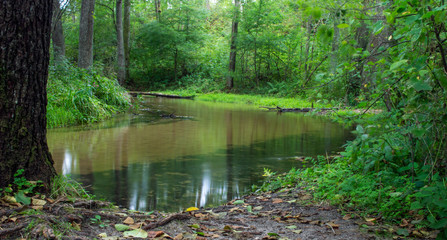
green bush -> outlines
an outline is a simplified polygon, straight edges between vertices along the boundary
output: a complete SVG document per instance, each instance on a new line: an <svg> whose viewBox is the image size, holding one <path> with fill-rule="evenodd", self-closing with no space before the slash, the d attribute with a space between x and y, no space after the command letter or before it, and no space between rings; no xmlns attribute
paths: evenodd
<svg viewBox="0 0 447 240"><path fill-rule="evenodd" d="M77 124L94 122L105 119L115 113L123 111L131 105L130 98L125 89L118 85L117 81L101 76L94 70L87 70L74 67L67 63L64 63L50 69L48 84L47 88L48 94L47 117L47 124L50 128Z"/></svg>

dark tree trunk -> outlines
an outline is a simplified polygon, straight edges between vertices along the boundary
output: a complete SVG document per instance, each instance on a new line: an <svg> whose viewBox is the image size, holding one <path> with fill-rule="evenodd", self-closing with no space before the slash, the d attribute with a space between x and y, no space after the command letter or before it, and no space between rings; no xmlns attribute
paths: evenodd
<svg viewBox="0 0 447 240"><path fill-rule="evenodd" d="M124 46L125 66L125 78L129 83L129 76L130 56L130 9L131 5L130 0L124 0L124 7L123 12L124 16L123 21L123 38Z"/></svg>
<svg viewBox="0 0 447 240"><path fill-rule="evenodd" d="M125 82L125 67L124 46L123 34L122 7L122 0L117 0L116 3L116 24L117 46L117 78L120 85L123 85Z"/></svg>
<svg viewBox="0 0 447 240"><path fill-rule="evenodd" d="M234 84L234 77L236 66L236 52L237 48L236 43L238 31L239 14L240 10L240 0L235 0L234 13L234 17L232 23L232 30L231 37L230 50L229 71L227 79L226 87L230 90L233 88Z"/></svg>
<svg viewBox="0 0 447 240"><path fill-rule="evenodd" d="M80 21L79 32L79 45L78 66L81 68L90 68L93 64L93 29L94 21L93 16L94 12L95 0L82 0Z"/></svg>
<svg viewBox="0 0 447 240"><path fill-rule="evenodd" d="M2 0L0 4L0 187L4 187L13 182L15 172L19 169L24 169L25 177L29 180L42 180L46 190L50 190L50 180L56 173L53 165L53 161L47 145L46 136L46 106L47 102L46 87L48 73L50 40L52 13L52 0L36 0L32 1L18 0Z"/></svg>
<svg viewBox="0 0 447 240"><path fill-rule="evenodd" d="M60 8L60 5L59 0L53 0L53 8L52 29L52 36L53 50L54 62L57 64L64 59L65 55L65 42L62 24L61 18L62 16L62 12Z"/></svg>

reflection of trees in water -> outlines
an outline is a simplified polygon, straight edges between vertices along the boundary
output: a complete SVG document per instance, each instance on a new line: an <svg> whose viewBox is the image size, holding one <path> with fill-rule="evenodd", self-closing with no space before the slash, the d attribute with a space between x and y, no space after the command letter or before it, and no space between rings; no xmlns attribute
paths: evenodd
<svg viewBox="0 0 447 240"><path fill-rule="evenodd" d="M260 180L264 166L275 171L287 171L298 164L293 156L313 156L338 150L347 137L348 132L335 124L317 119L285 114L280 116L273 113L235 111L231 109L216 109L207 105L194 109L188 101L182 110L175 113L179 115L190 115L188 111L194 112L197 121L165 121L162 125L146 124L134 120L145 117L133 116L123 118L126 124L120 123L118 128L102 128L98 130L67 132L63 135L56 132L49 139L53 147L53 155L55 159L67 159L67 168L74 177L81 175L82 182L86 185L92 185L94 194L133 209L148 210L156 208L160 210L176 210L193 206L217 205L250 190L251 185ZM63 157L68 152L72 158ZM63 168L60 160L58 170Z"/></svg>

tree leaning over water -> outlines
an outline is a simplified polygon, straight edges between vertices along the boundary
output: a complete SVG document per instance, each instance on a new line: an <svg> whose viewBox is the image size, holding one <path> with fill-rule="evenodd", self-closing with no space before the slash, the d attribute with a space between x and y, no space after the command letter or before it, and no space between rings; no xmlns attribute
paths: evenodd
<svg viewBox="0 0 447 240"><path fill-rule="evenodd" d="M25 169L24 176L29 180L43 180L45 190L49 190L51 178L55 176L56 172L53 166L53 161L47 145L46 136L46 112L47 98L46 87L48 75L50 37L52 13L52 0L3 0L0 4L0 187L4 187L13 182L15 173L20 169Z"/></svg>

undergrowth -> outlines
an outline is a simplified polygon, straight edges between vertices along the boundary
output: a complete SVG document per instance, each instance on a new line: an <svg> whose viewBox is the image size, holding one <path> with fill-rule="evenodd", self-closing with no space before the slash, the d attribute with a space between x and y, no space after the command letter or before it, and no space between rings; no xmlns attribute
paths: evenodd
<svg viewBox="0 0 447 240"><path fill-rule="evenodd" d="M111 116L115 113L123 111L131 106L130 98L124 88L120 87L116 81L99 75L95 69L88 70L75 67L68 63L64 63L50 68L47 90L48 92L47 119L47 124L49 128L100 121Z"/></svg>

